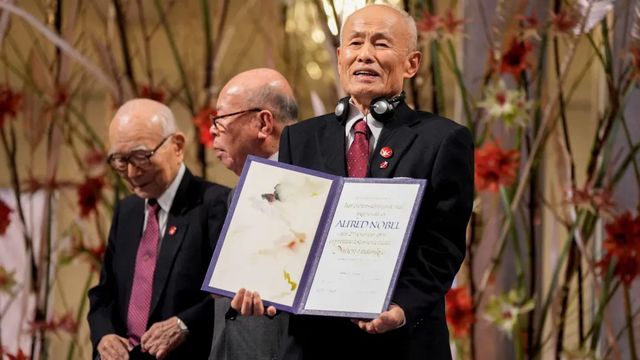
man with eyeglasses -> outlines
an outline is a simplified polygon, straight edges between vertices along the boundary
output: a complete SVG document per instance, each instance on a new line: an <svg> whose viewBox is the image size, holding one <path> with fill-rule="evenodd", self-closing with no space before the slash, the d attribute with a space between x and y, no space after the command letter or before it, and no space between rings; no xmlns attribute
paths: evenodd
<svg viewBox="0 0 640 360"><path fill-rule="evenodd" d="M210 131L214 137L213 149L216 155L225 166L239 176L248 154L277 160L280 135L284 126L294 123L297 117L297 105L290 86L285 78L275 70L264 68L259 68L243 72L233 77L223 88L219 94L216 107L218 115L211 118L212 124ZM213 343L210 359L215 360L227 359L232 360L268 360L277 358L282 337L286 335L288 320L287 314L279 314L273 318L261 317L235 317L235 311L229 309L230 300L225 298L216 299Z"/></svg>
<svg viewBox="0 0 640 360"><path fill-rule="evenodd" d="M226 214L227 188L198 179L183 165L185 135L178 130L171 110L163 104L147 99L135 99L126 103L118 110L109 127L110 152L108 160L114 171L124 179L134 193L116 204L98 285L89 291L90 308L88 317L95 359L138 359L151 358L168 359L207 358L211 344L212 326L210 315L213 311L213 299L200 290L212 253Z"/></svg>
<svg viewBox="0 0 640 360"><path fill-rule="evenodd" d="M239 176L247 156L253 155L277 160L280 135L284 126L297 122L297 105L290 86L286 79L278 72L272 69L264 68L258 68L243 72L235 76L224 86L219 95L216 108L218 114L211 118L212 125L210 130L214 138L213 149L216 156L225 166Z"/></svg>

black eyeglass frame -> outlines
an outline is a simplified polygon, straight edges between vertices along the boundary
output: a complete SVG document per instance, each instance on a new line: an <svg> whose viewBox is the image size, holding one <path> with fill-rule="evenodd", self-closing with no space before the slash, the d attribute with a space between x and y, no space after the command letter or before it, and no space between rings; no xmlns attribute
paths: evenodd
<svg viewBox="0 0 640 360"><path fill-rule="evenodd" d="M150 150L134 150L125 155L118 153L111 153L107 159L107 163L116 171L120 172L128 170L127 169L129 163L139 168L144 169L148 168L151 163L150 159L160 148L167 140L175 134L171 134L162 139L162 140L154 149ZM119 167L113 163L116 161L122 161L123 166Z"/></svg>
<svg viewBox="0 0 640 360"><path fill-rule="evenodd" d="M263 110L264 109L258 108L249 108L251 109L247 109L230 113L222 115L215 115L217 116L210 115L210 120L213 127L218 131L225 131L226 127L222 124L219 123L219 120L224 118L249 112L259 112Z"/></svg>

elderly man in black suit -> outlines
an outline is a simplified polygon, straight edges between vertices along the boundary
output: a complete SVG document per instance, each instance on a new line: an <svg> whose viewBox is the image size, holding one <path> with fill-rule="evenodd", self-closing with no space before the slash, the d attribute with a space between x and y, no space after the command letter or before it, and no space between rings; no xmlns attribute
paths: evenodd
<svg viewBox="0 0 640 360"><path fill-rule="evenodd" d="M404 103L403 80L415 75L420 65L421 53L417 51L416 26L412 18L403 11L385 5L369 5L355 12L345 20L341 34L341 44L337 53L341 86L349 96L341 101L335 113L314 118L286 128L281 138L279 161L343 176L388 178L405 177L428 179L428 185L389 309L372 320L308 316L291 316L290 330L293 340L282 354L284 359L447 359L451 357L445 314L445 296L465 256L465 232L471 211L473 195L473 142L468 130L452 121L430 113L412 110ZM275 312L273 306L265 309L258 294L241 289L233 299L232 306L243 314L252 315Z"/></svg>
<svg viewBox="0 0 640 360"><path fill-rule="evenodd" d="M239 176L248 155L252 155L277 160L280 135L284 127L297 121L297 105L291 87L285 78L277 71L267 68L256 68L239 73L227 82L220 92L217 101L217 115L212 118L211 134L214 138L213 147L214 153L222 163ZM228 298L217 298L215 308L214 337L210 356L210 360L269 360L276 359L283 339L286 335L289 314L280 314L274 318L260 317L235 317L235 311L230 311Z"/></svg>
<svg viewBox="0 0 640 360"><path fill-rule="evenodd" d="M225 217L228 189L193 176L183 163L185 135L178 130L171 110L163 104L147 99L135 99L126 103L118 110L109 127L110 151L109 162L113 168L130 186L135 194L117 203L113 217L107 250L103 262L99 283L89 291L90 308L88 317L95 356L102 359L169 358L177 359L196 358L206 359L211 347L213 299L200 290L217 238Z"/></svg>

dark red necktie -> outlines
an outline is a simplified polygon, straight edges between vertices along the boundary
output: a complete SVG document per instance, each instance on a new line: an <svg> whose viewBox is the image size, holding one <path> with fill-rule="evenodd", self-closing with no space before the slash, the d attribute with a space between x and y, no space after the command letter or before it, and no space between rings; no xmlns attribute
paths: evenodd
<svg viewBox="0 0 640 360"><path fill-rule="evenodd" d="M132 287L131 295L128 308L128 315L127 322L129 339L132 344L136 345L140 343L140 339L146 330L146 326L148 321L151 303L154 274L156 266L160 229L157 214L159 207L158 203L154 200L149 200L147 208L147 223L141 238L136 258L135 270Z"/></svg>
<svg viewBox="0 0 640 360"><path fill-rule="evenodd" d="M362 118L354 124L354 138L352 143L347 152L347 166L348 176L351 177L363 178L367 176L369 159L369 129L366 122Z"/></svg>

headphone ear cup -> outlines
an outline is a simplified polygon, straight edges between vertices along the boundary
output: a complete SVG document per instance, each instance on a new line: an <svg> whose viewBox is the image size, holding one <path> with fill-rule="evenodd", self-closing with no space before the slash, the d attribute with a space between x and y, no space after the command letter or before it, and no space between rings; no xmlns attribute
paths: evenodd
<svg viewBox="0 0 640 360"><path fill-rule="evenodd" d="M373 118L379 121L384 123L392 117L395 106L388 100L384 97L378 97L380 98L373 99L369 107L369 111Z"/></svg>
<svg viewBox="0 0 640 360"><path fill-rule="evenodd" d="M335 114L337 119L340 123L344 123L345 122L349 112L349 97L345 97L341 99L340 99L335 109Z"/></svg>

